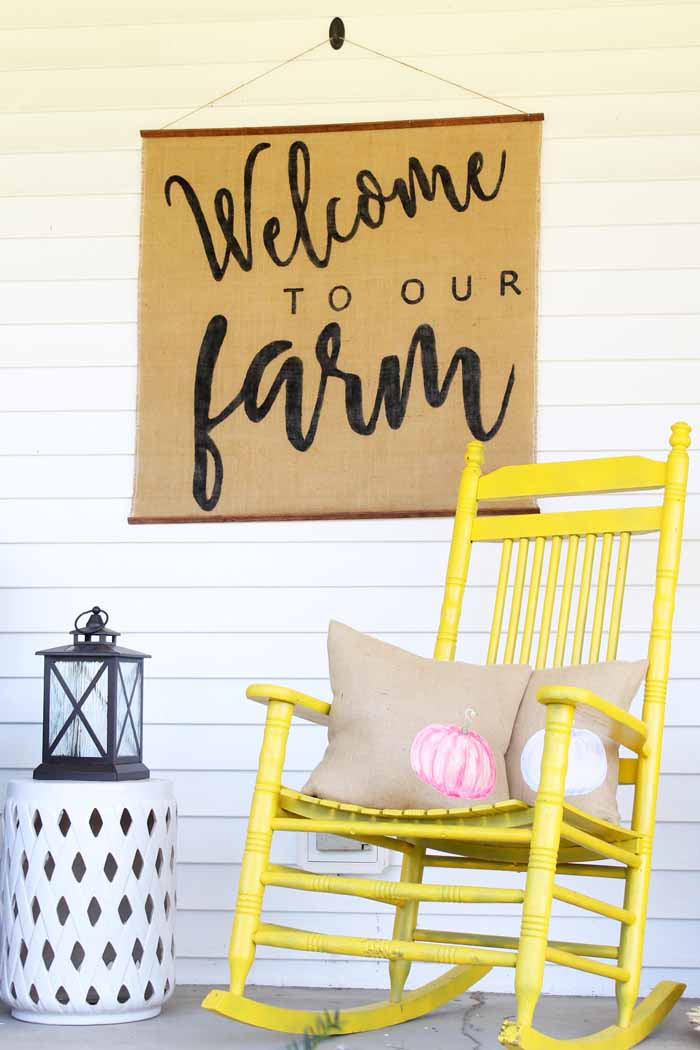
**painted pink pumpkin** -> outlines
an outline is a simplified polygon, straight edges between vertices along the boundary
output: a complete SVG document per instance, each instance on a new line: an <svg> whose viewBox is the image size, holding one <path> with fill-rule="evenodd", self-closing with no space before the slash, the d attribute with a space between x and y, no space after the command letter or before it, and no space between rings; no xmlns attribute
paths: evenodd
<svg viewBox="0 0 700 1050"><path fill-rule="evenodd" d="M470 709L465 715L465 725L461 727L453 724L430 724L419 731L412 742L410 760L412 768L420 779L441 793L452 798L483 799L493 791L496 779L496 765L493 751L483 736L468 728L468 721L476 715Z"/></svg>

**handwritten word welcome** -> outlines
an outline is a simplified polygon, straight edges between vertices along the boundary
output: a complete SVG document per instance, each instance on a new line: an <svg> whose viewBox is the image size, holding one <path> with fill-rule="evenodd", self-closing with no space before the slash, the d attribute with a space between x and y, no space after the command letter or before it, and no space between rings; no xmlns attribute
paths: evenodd
<svg viewBox="0 0 700 1050"><path fill-rule="evenodd" d="M375 174L368 169L359 170L354 178L358 192L354 218L349 228L342 232L338 229L337 210L342 198L330 197L325 206L326 231L325 244L318 250L309 229L307 214L311 190L311 161L308 146L300 139L291 144L288 155L288 183L295 224L292 248L285 254L279 251L276 243L282 231L281 219L275 215L266 218L262 231L262 243L270 259L279 267L289 267L301 246L314 267L323 268L329 266L333 243L347 243L353 239L362 225L373 231L382 227L388 205L397 200L408 218L417 215L419 194L427 201L435 201L439 185L447 202L458 214L468 210L473 196L484 202L493 201L499 193L506 169L506 150L501 152L498 174L490 192L482 187L480 177L484 167L484 154L475 150L467 159L463 191L458 192L449 169L441 163L434 164L429 177L417 157L408 158L408 176L396 178L389 192L384 190ZM250 150L244 166L243 202L244 245L235 234L235 201L230 189L222 187L214 194L214 213L224 240L224 252L219 262L210 229L196 192L183 175L171 175L165 182L164 191L167 204L172 207L172 187L179 186L192 212L212 275L216 281L222 280L232 257L243 272L253 270L254 252L252 229L254 171L258 156L272 145L268 142L259 142Z"/></svg>

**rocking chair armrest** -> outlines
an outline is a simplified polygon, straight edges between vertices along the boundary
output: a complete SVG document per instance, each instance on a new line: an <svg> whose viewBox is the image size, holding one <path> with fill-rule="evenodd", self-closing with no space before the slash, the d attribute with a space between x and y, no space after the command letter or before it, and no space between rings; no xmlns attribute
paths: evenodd
<svg viewBox="0 0 700 1050"><path fill-rule="evenodd" d="M624 711L614 704L584 688L571 686L547 686L537 690L537 701L545 705L556 704L565 704L575 707L587 707L599 716L598 720L604 722L607 735L616 742L643 756L648 753L647 726L642 720Z"/></svg>
<svg viewBox="0 0 700 1050"><path fill-rule="evenodd" d="M331 708L331 704L291 688L273 684L256 683L247 687L246 694L249 699L265 705L271 700L280 701L294 705L294 714L308 721L323 725L328 725L328 718Z"/></svg>

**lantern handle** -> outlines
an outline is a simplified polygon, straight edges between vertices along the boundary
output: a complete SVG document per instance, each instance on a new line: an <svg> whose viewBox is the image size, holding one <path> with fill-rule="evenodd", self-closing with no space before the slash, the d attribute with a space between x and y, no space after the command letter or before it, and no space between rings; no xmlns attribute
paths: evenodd
<svg viewBox="0 0 700 1050"><path fill-rule="evenodd" d="M84 631L78 627L78 622L81 617L87 615L105 617L101 621L101 627L102 631L107 625L109 618L109 614L98 606L95 606L90 609L83 611L75 618L74 625L74 630L82 632ZM95 628L89 633L98 633L100 628Z"/></svg>

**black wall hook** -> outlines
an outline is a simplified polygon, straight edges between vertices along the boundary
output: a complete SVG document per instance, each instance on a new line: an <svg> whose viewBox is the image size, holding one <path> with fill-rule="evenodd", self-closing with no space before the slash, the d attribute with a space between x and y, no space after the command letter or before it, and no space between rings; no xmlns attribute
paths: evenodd
<svg viewBox="0 0 700 1050"><path fill-rule="evenodd" d="M343 21L340 17L336 16L331 22L329 29L329 40L331 47L335 50L339 50L343 45L345 41L345 27Z"/></svg>

